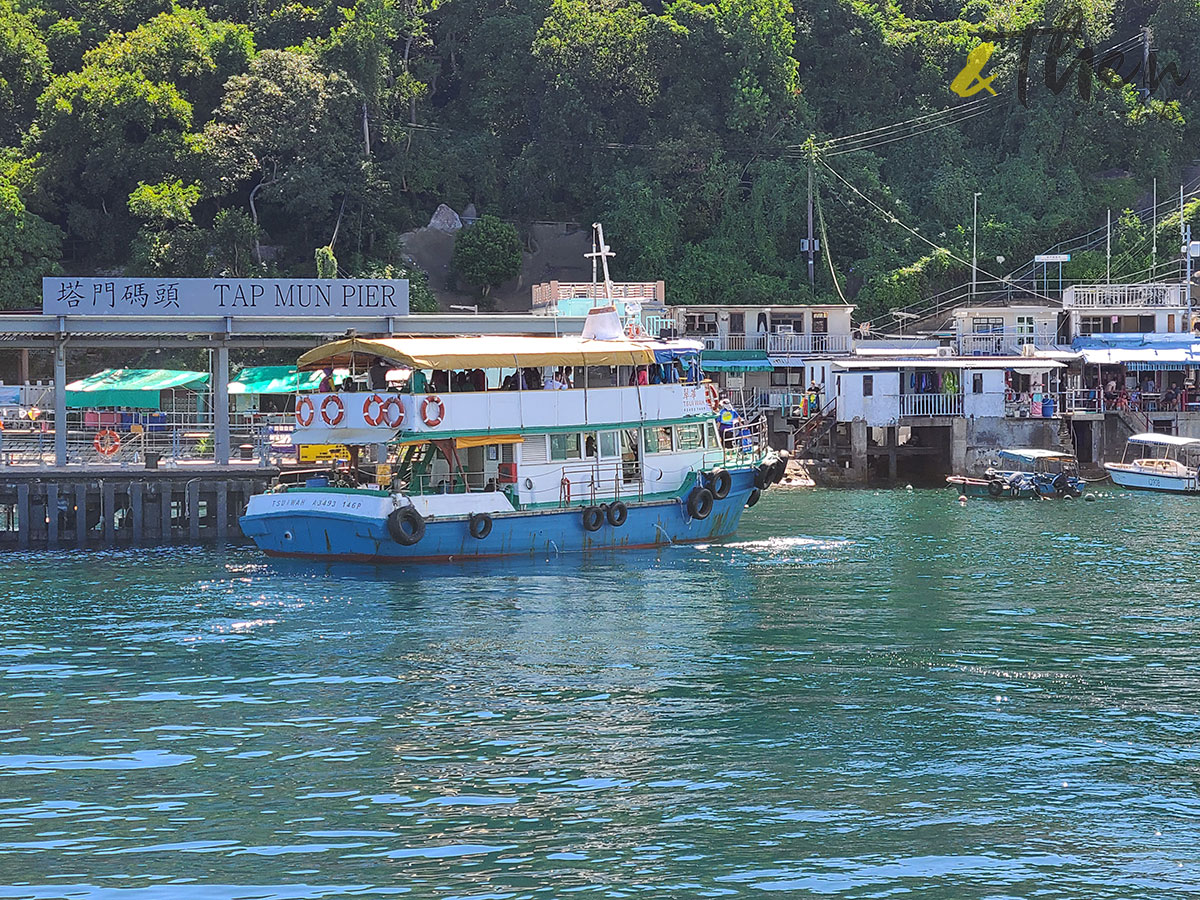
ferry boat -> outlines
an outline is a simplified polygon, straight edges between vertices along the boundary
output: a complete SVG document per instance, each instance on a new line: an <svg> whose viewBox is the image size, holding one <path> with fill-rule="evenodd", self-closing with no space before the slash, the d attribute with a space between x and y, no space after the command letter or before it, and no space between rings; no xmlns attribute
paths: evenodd
<svg viewBox="0 0 1200 900"><path fill-rule="evenodd" d="M733 535L744 511L784 475L788 455L767 450L764 427L731 418L714 385L702 380L699 343L628 334L613 307L591 310L582 337L345 338L316 348L299 358L301 369L388 367L405 379L399 390L327 391L298 396L293 443L349 445L353 463L333 474L279 485L251 499L241 521L242 531L267 555L330 561L394 563L587 552L715 541ZM358 460L382 447L388 455L369 485Z"/></svg>
<svg viewBox="0 0 1200 900"><path fill-rule="evenodd" d="M952 475L946 479L948 483L958 489L963 496L997 499L1077 498L1081 496L1086 484L1079 475L1077 462L1072 455L1056 451L1031 448L1015 448L1000 450L1000 458L1012 464L1012 469L988 468L983 479Z"/></svg>
<svg viewBox="0 0 1200 900"><path fill-rule="evenodd" d="M1197 479L1196 452L1200 447L1200 440L1155 433L1143 433L1129 437L1121 462L1104 465L1114 483L1131 489L1178 493L1194 493L1200 490Z"/></svg>

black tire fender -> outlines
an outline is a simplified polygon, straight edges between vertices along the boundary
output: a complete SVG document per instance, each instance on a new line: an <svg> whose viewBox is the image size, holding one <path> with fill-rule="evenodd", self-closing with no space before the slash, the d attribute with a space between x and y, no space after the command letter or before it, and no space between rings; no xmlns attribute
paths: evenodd
<svg viewBox="0 0 1200 900"><path fill-rule="evenodd" d="M728 496L732 486L732 479L729 471L723 468L716 468L709 475L708 486L715 500L721 500Z"/></svg>
<svg viewBox="0 0 1200 900"><path fill-rule="evenodd" d="M628 517L628 510L625 504L618 499L608 506L607 513L607 520L610 525L615 528L620 527L625 523Z"/></svg>
<svg viewBox="0 0 1200 900"><path fill-rule="evenodd" d="M594 532L599 530L605 521L605 512L598 506L584 508L582 515L582 523L585 531L590 532Z"/></svg>
<svg viewBox="0 0 1200 900"><path fill-rule="evenodd" d="M714 502L713 493L706 488L697 486L689 493L687 504L687 512L692 519L704 520L711 514Z"/></svg>
<svg viewBox="0 0 1200 900"><path fill-rule="evenodd" d="M406 546L412 546L419 542L424 536L426 525L425 520L413 506L406 506L395 509L388 515L386 523L389 534L396 543Z"/></svg>
<svg viewBox="0 0 1200 900"><path fill-rule="evenodd" d="M1002 496L1006 493L1007 483L1002 479L997 478L990 481L988 485L988 490L990 495L997 498Z"/></svg>
<svg viewBox="0 0 1200 900"><path fill-rule="evenodd" d="M472 513L469 519L469 532L473 538L481 540L487 538L491 532L493 527L493 521L491 516L487 513Z"/></svg>
<svg viewBox="0 0 1200 900"><path fill-rule="evenodd" d="M751 508L759 502L762 492L759 488L754 488L750 493L745 504L746 508Z"/></svg>

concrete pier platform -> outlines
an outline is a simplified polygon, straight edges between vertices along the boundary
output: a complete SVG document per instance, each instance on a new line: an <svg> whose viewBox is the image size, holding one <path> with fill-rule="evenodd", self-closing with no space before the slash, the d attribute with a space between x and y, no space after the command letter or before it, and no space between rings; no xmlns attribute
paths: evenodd
<svg viewBox="0 0 1200 900"><path fill-rule="evenodd" d="M268 487L278 473L278 469L243 466L192 465L173 469L137 470L114 467L92 468L7 468L0 471L0 550L52 549L61 547L90 548L204 542L210 540L242 537L237 521L252 495Z"/></svg>

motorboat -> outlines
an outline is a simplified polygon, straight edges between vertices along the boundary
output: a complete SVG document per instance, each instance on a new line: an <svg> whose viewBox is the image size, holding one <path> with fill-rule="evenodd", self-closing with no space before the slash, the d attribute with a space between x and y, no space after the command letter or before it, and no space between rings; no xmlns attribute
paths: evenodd
<svg viewBox="0 0 1200 900"><path fill-rule="evenodd" d="M1000 460L1009 463L1007 467L998 464L985 470L984 477L952 476L947 478L948 484L957 488L963 496L996 499L1075 499L1082 495L1086 482L1080 477L1076 459L1070 454L1059 451L1030 448L1002 449L999 453Z"/></svg>
<svg viewBox="0 0 1200 900"><path fill-rule="evenodd" d="M1200 440L1158 433L1144 433L1134 435L1128 439L1121 462L1103 465L1115 484L1131 489L1178 493L1193 493L1200 490L1197 480L1197 461L1200 450Z"/></svg>

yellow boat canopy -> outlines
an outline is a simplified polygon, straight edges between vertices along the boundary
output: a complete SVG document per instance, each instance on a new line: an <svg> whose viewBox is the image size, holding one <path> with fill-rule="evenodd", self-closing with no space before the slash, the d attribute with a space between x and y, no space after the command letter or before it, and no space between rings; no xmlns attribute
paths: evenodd
<svg viewBox="0 0 1200 900"><path fill-rule="evenodd" d="M354 355L370 358L379 357L396 365L423 370L453 370L479 368L513 368L526 366L649 365L656 361L655 349L665 346L660 342L625 339L599 340L576 337L491 336L452 338L348 338L325 344L303 354L297 362L300 370L347 365Z"/></svg>

